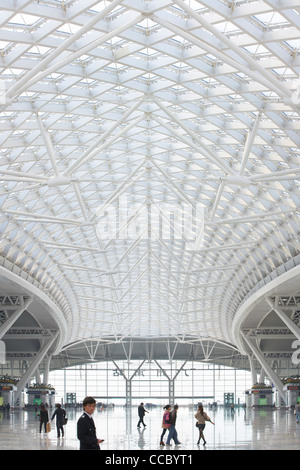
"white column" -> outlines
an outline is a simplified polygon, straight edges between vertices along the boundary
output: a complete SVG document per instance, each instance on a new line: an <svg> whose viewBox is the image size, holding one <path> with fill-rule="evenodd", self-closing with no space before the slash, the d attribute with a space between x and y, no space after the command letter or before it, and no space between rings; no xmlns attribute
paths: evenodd
<svg viewBox="0 0 300 470"><path fill-rule="evenodd" d="M248 358L249 356L250 367L252 379L252 383L254 386L257 382L257 375L254 364L253 358L249 355Z"/></svg>
<svg viewBox="0 0 300 470"><path fill-rule="evenodd" d="M259 383L264 383L265 373L264 369L262 368L261 367L260 380L259 378Z"/></svg>
<svg viewBox="0 0 300 470"><path fill-rule="evenodd" d="M28 382L51 347L59 335L60 331L57 331L55 335L49 338L48 340L35 358L31 363L29 367L19 381L17 385L17 389L15 399L15 403L17 403L19 398L20 398L22 391Z"/></svg>
<svg viewBox="0 0 300 470"><path fill-rule="evenodd" d="M286 397L283 388L283 384L276 374L274 372L262 354L258 349L246 335L242 332L241 333L241 334L247 344L265 371L271 381L275 386L284 402L286 403Z"/></svg>
<svg viewBox="0 0 300 470"><path fill-rule="evenodd" d="M43 384L48 385L49 383L49 377L50 365L52 356L50 355L47 359L44 372L43 380Z"/></svg>
<svg viewBox="0 0 300 470"><path fill-rule="evenodd" d="M41 381L41 377L40 372L38 366L35 372L36 382L37 384L41 384L42 383Z"/></svg>

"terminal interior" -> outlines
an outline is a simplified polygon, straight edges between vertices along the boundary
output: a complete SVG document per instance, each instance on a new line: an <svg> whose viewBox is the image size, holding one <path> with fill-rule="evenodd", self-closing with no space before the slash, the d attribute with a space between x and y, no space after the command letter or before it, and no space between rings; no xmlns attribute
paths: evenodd
<svg viewBox="0 0 300 470"><path fill-rule="evenodd" d="M105 411L96 410L93 416L98 434L104 441L101 445L101 451L106 451L110 455L116 451L116 455L121 455L127 451L132 451L132 455L136 455L135 451L151 451L157 456L174 451L188 455L191 450L193 455L198 452L238 450L243 451L294 451L299 450L300 425L296 423L293 414L282 409L272 410L261 410L236 408L234 416L229 409L221 408L215 410L205 409L216 425L207 424L204 431L206 445L201 444L197 445L198 437L198 431L195 426L194 411L188 408L179 406L176 425L180 445L160 446L162 408L153 408L145 418L146 428L137 428L137 410L134 406L128 414L123 406ZM69 420L66 426L64 438L57 439L54 422L51 432L39 434L39 421L35 413L25 413L21 410L16 410L8 415L2 417L0 422L1 430L0 450L38 451L47 450L54 451L59 450L76 451L80 448L76 433L76 422L82 411L66 410Z"/></svg>
<svg viewBox="0 0 300 470"><path fill-rule="evenodd" d="M300 425L294 409L300 400L300 165L300 76L300 5L291 1L219 0L21 0L14 2L1 1L0 47L0 450L78 450L76 426L85 396L94 396L98 403L94 417L105 450L158 449L163 405L179 403L177 427L182 449L189 450L280 450L300 448ZM69 420L63 438L57 439L54 422L50 433L39 433L39 414L42 403L52 412L57 402L66 408ZM216 425L206 424L207 446L198 446L194 415L201 402ZM146 429L136 429L136 408L140 402L147 402Z"/></svg>

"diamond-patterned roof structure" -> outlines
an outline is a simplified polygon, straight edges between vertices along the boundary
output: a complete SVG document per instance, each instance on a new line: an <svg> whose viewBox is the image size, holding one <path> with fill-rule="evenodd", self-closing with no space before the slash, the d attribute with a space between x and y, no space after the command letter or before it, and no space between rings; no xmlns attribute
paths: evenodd
<svg viewBox="0 0 300 470"><path fill-rule="evenodd" d="M1 14L0 45L0 95L1 265L34 285L55 304L65 322L61 335L61 347L93 340L115 343L130 338L175 338L181 342L206 340L236 345L232 324L239 307L256 286L270 275L299 264L300 124L300 54L300 4L294 1L216 0L18 0L11 2L0 0Z"/></svg>

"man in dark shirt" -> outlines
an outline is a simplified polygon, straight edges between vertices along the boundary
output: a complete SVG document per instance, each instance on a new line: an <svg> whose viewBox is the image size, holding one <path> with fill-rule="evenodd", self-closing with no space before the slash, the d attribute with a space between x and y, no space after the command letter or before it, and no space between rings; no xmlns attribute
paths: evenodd
<svg viewBox="0 0 300 470"><path fill-rule="evenodd" d="M65 418L66 414L65 410L63 409L59 403L56 404L56 409L51 418L51 422L53 420L56 415L57 438L58 437L59 439L60 435L60 431L62 433L62 437L64 437L63 420Z"/></svg>
<svg viewBox="0 0 300 470"><path fill-rule="evenodd" d="M147 412L149 411L145 410L144 405L145 404L141 403L138 408L139 421L137 427L140 427L141 422L145 428L146 426L144 422L144 417L146 412L149 413Z"/></svg>
<svg viewBox="0 0 300 470"><path fill-rule="evenodd" d="M80 442L80 450L101 450L99 445L104 439L98 439L96 435L96 429L92 415L94 411L96 406L96 400L92 397L86 397L83 401L83 405L84 413L79 419L77 423L77 436Z"/></svg>

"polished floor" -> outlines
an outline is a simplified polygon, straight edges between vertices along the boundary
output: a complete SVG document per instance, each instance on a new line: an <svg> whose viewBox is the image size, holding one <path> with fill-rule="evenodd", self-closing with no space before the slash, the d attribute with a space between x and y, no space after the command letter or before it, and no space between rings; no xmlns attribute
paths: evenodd
<svg viewBox="0 0 300 470"><path fill-rule="evenodd" d="M215 411L207 410L215 425L208 423L205 429L206 446L197 445L198 431L195 426L194 411L188 407L180 407L176 426L181 446L171 446L171 449L184 451L193 450L205 451L214 450L300 450L300 424L297 424L294 414L290 411L284 410L268 410L236 409L234 414L222 407ZM98 437L106 440L100 447L104 450L124 451L129 450L147 450L158 451L164 449L159 446L162 412L161 407L153 408L145 418L146 428L137 428L137 412L135 408L128 411L122 407L117 407L104 411L95 411L94 418L96 424ZM76 435L76 423L82 411L68 410L69 421L65 429L65 437L57 440L55 424L52 424L52 429L49 434L39 433L39 420L33 411L14 410L8 413L0 413L0 450L78 450L79 444Z"/></svg>

